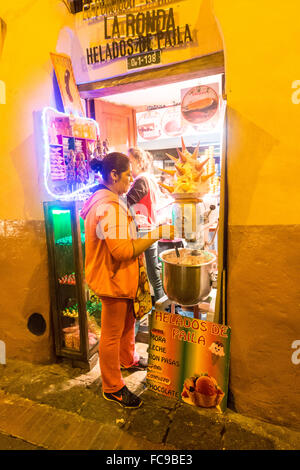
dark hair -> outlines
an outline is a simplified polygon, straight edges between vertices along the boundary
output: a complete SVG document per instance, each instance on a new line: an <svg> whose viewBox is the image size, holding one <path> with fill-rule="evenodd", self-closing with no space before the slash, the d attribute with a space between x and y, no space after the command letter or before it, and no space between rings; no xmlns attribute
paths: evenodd
<svg viewBox="0 0 300 470"><path fill-rule="evenodd" d="M90 165L91 169L95 172L100 172L104 181L108 183L109 181L110 174L112 170L116 170L117 175L120 176L120 174L128 170L130 162L128 157L124 154L117 152L113 152L106 155L101 161L95 158L91 160Z"/></svg>
<svg viewBox="0 0 300 470"><path fill-rule="evenodd" d="M142 171L148 171L151 164L150 159L147 152L140 148L134 147L128 149L128 153L130 153L134 159L138 162L140 166Z"/></svg>

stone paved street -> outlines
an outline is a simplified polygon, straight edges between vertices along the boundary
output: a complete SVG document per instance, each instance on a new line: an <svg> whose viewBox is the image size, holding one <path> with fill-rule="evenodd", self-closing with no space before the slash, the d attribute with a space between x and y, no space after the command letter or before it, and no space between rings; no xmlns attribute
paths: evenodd
<svg viewBox="0 0 300 470"><path fill-rule="evenodd" d="M66 363L43 365L14 360L9 360L6 366L0 366L0 449L43 449L62 450L77 449L130 450L145 449L149 450L230 449L300 449L300 433L242 416L229 410L223 414L210 410L201 409L179 402L148 391L145 384L145 372L124 373L126 383L131 390L141 395L144 405L136 410L127 410L104 400L100 392L101 377L98 364L89 372L73 368ZM139 352L146 354L147 344L138 343Z"/></svg>

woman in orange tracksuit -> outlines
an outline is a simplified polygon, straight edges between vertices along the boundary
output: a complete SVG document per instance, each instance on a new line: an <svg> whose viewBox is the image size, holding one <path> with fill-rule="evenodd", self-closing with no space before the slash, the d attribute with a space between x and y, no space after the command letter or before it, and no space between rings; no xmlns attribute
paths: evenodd
<svg viewBox="0 0 300 470"><path fill-rule="evenodd" d="M120 367L130 369L135 368L144 370L147 366L147 361L139 356L135 351L133 303L138 288L139 270L137 257L156 241L162 237L162 226L155 229L144 238L137 239L135 224L126 204L120 196L128 191L132 179L129 159L125 155L115 152L109 154L102 160L92 160L91 167L102 175L103 184L99 185L96 191L84 205L81 214L85 221L86 243L85 247L86 253L85 270L86 280L91 289L100 297L102 302L101 333L99 349L99 356L102 379L103 395L105 399L116 402L125 407L136 408L142 404L141 399L128 390L122 377ZM174 237L174 230L171 225L169 236Z"/></svg>

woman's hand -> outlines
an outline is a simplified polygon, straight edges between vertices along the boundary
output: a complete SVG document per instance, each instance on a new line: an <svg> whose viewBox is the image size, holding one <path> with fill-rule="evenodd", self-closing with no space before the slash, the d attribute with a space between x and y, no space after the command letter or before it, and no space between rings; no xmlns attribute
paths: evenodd
<svg viewBox="0 0 300 470"><path fill-rule="evenodd" d="M134 240L132 241L133 245L134 253L134 257L138 256L158 240L162 238L170 239L174 239L174 226L172 225L164 224L160 225L140 239Z"/></svg>

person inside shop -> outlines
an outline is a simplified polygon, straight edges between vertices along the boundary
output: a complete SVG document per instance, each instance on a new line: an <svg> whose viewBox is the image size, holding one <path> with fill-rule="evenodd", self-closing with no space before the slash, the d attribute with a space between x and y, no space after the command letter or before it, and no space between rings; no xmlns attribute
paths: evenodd
<svg viewBox="0 0 300 470"><path fill-rule="evenodd" d="M140 148L129 148L128 154L132 167L132 173L134 181L127 195L127 204L133 211L138 228L138 236L142 237L159 225L160 220L159 215L159 211L169 203L161 192L159 185L158 185L152 172L152 155ZM164 296L164 292L160 275L160 270L158 262L158 245L156 241L145 252L146 263L147 267L147 273L154 292L154 298L155 302Z"/></svg>
<svg viewBox="0 0 300 470"><path fill-rule="evenodd" d="M99 357L102 379L102 392L105 399L111 401L128 408L137 408L142 404L142 400L127 388L121 374L121 368L135 370L142 370L147 368L147 360L139 356L135 350L135 340L134 327L135 323L133 302L136 297L139 281L139 264L138 257L162 236L164 231L168 231L170 237L174 238L174 226L161 226L157 227L142 238L137 238L136 227L129 209L121 196L128 191L132 178L130 162L127 156L120 153L114 152L109 154L102 160L92 159L91 168L102 176L102 182L95 193L87 200L82 209L81 215L84 220L86 237L85 250L85 272L87 284L100 298L102 303L101 332L99 348Z"/></svg>

